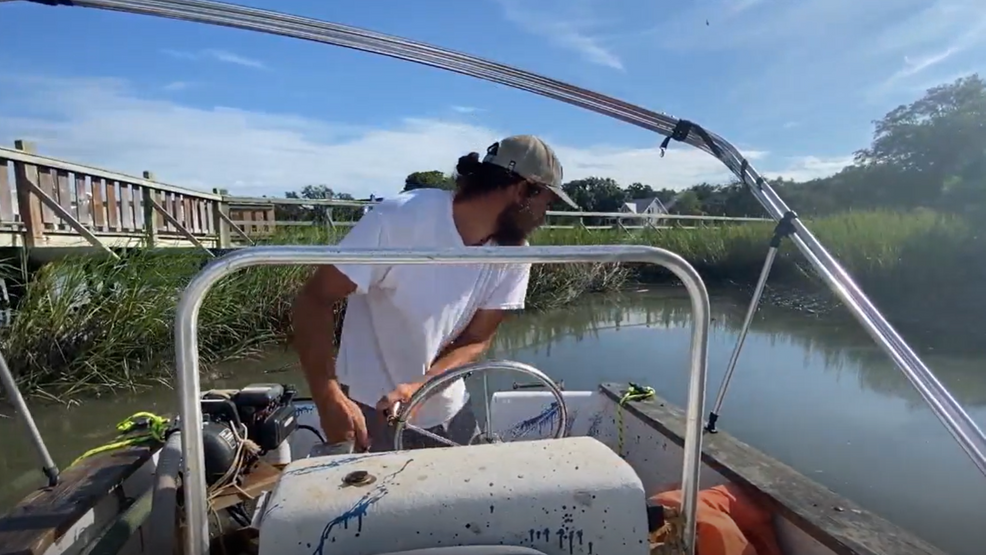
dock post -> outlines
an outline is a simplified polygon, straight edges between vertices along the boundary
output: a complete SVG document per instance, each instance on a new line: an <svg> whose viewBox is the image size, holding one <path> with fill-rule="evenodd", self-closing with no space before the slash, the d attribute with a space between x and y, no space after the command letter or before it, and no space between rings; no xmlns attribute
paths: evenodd
<svg viewBox="0 0 986 555"><path fill-rule="evenodd" d="M158 239L157 219L156 212L153 205L154 202L155 192L152 188L144 186L142 189L142 201L145 229L144 229L146 245L147 248L153 248L157 245ZM143 178L149 181L154 181L154 176L152 172L145 170L143 173Z"/></svg>
<svg viewBox="0 0 986 555"><path fill-rule="evenodd" d="M35 247L44 246L45 242L42 210L40 198L33 194L27 181L39 186L38 166L21 162L15 162L15 188L18 205L19 214L25 229L23 238L24 246L30 249ZM15 149L30 154L36 154L36 149L34 143L23 140L16 140L14 144Z"/></svg>
<svg viewBox="0 0 986 555"><path fill-rule="evenodd" d="M213 227L217 235L217 248L226 249L231 248L230 228L227 220L229 217L229 204L226 202L225 197L228 191L224 189L213 188L213 193L221 196L222 198L212 203L212 211Z"/></svg>

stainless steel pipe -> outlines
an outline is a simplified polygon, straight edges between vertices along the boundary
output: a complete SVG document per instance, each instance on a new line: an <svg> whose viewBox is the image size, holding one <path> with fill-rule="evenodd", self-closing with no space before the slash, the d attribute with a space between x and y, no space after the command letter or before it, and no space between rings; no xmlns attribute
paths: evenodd
<svg viewBox="0 0 986 555"><path fill-rule="evenodd" d="M219 280L241 269L262 265L401 264L634 262L658 264L672 271L685 286L690 298L693 315L690 354L690 371L682 478L683 510L686 518L685 541L693 554L695 542L697 501L702 444L702 427L707 371L710 313L708 292L697 271L679 255L663 249L644 246L615 245L611 246L505 247L482 247L441 250L363 249L300 246L254 247L238 250L212 261L187 285L178 304L175 329L176 366L180 406L185 487L184 494L187 528L184 546L186 554L203 555L208 553L207 491L204 466L198 336L198 316L205 296Z"/></svg>

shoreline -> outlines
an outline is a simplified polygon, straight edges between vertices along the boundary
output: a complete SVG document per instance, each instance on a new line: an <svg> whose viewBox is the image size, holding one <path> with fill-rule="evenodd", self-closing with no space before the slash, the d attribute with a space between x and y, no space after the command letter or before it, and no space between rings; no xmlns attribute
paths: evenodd
<svg viewBox="0 0 986 555"><path fill-rule="evenodd" d="M205 257L194 253L132 251L119 262L93 259L66 259L43 266L24 287L12 323L0 328L0 345L24 393L59 399L161 382L173 361L172 328L175 308L181 289L199 270ZM907 340L941 350L942 339L962 335L967 343L978 343L978 315L986 313L986 298L976 293L986 278L986 263L973 254L984 252L984 242L964 222L932 212L851 212L813 221L808 224ZM312 271L301 266L254 267L219 282L203 304L200 319L200 350L204 368L285 342L290 334L289 311L294 292ZM681 254L700 272L710 292L728 290L747 303L765 258L773 225L748 224L690 229L649 230L631 234L619 231L541 230L530 241L536 245L653 244ZM638 265L582 264L533 266L526 310L544 311L574 303L586 295L631 289L681 286L668 271ZM812 274L788 240L777 255L762 303L820 315L838 313L852 319L830 292ZM323 244L332 242L323 229L270 238L269 244Z"/></svg>

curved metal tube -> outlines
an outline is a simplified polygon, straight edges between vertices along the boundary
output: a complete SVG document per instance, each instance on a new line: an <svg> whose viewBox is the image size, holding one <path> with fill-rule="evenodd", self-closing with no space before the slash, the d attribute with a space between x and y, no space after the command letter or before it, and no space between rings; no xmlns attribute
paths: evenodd
<svg viewBox="0 0 986 555"><path fill-rule="evenodd" d="M632 262L657 264L670 270L685 285L690 298L693 315L690 352L690 369L682 481L686 545L695 546L695 519L702 444L702 424L707 373L710 309L708 292L697 271L682 257L669 251L653 247L628 245L579 247L476 247L440 250L364 249L294 246L244 248L209 262L186 287L178 304L174 334L184 457L184 496L187 526L184 548L188 555L208 554L208 526L203 444L198 338L198 317L205 295L222 278L244 268L263 265L408 264L517 263Z"/></svg>
<svg viewBox="0 0 986 555"><path fill-rule="evenodd" d="M205 0L28 0L46 4L60 4L107 9L238 28L314 41L388 56L470 76L528 91L586 109L668 136L672 134L682 120L556 80L480 58L419 42L348 26L264 10ZM870 335L912 383L939 419L981 471L986 476L986 436L854 282L846 271L798 219L792 241ZM773 219L780 220L789 209L769 184L749 163L735 147L719 136L699 127L676 139L712 154L744 183Z"/></svg>
<svg viewBox="0 0 986 555"><path fill-rule="evenodd" d="M568 410L562 392L552 379L534 366L516 361L504 360L487 360L464 365L429 379L408 401L396 422L395 429L395 450L403 450L403 432L408 425L407 418L418 404L422 403L433 393L443 387L477 372L484 372L492 370L506 370L525 374L538 380L552 393L559 407L559 417L554 436L555 440L563 437L568 421ZM492 424L488 419L487 428Z"/></svg>
<svg viewBox="0 0 986 555"><path fill-rule="evenodd" d="M491 81L565 102L665 135L670 136L682 120L578 87L505 65L419 42L338 24L206 0L29 0L45 4L63 4L129 12L238 28L320 42L392 57ZM792 241L870 335L907 377L981 472L986 476L986 436L853 281L851 277L800 221L794 220L795 232ZM789 209L772 188L735 147L714 133L700 128L676 138L713 155L740 179L775 220L779 220Z"/></svg>

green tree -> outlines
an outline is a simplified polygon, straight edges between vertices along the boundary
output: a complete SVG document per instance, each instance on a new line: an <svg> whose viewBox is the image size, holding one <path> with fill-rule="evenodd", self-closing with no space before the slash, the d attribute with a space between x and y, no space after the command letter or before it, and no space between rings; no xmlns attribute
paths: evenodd
<svg viewBox="0 0 986 555"><path fill-rule="evenodd" d="M593 212L617 212L628 198L627 193L616 181L610 178L588 177L588 178L570 181L562 185L563 190L578 204L582 211ZM588 225L597 225L602 219L595 217L588 217L583 221Z"/></svg>
<svg viewBox="0 0 986 555"><path fill-rule="evenodd" d="M411 173L407 176L403 190L405 192L421 188L437 188L447 190L455 190L455 183L451 176L447 175L440 171L434 170L429 171L420 171Z"/></svg>
<svg viewBox="0 0 986 555"><path fill-rule="evenodd" d="M626 195L629 200L653 198L658 196L655 190L649 185L637 182L636 182L629 185L626 190Z"/></svg>
<svg viewBox="0 0 986 555"><path fill-rule="evenodd" d="M886 186L893 182L895 205L916 206L932 204L962 190L954 199L965 199L977 196L965 188L983 186L983 161L986 149L986 83L976 74L928 90L924 96L911 104L899 106L877 121L871 146L856 152L856 164L871 171L868 176L874 184ZM961 207L946 202L944 208Z"/></svg>
<svg viewBox="0 0 986 555"><path fill-rule="evenodd" d="M323 205L275 205L275 219L279 220L310 221L321 224L326 222L326 218L331 214L332 219L336 221L353 221L359 218L361 211L360 207L340 206L327 207ZM286 192L284 197L289 199L334 200L354 200L352 195L347 193L337 193L331 188L325 185L306 185L299 191Z"/></svg>

